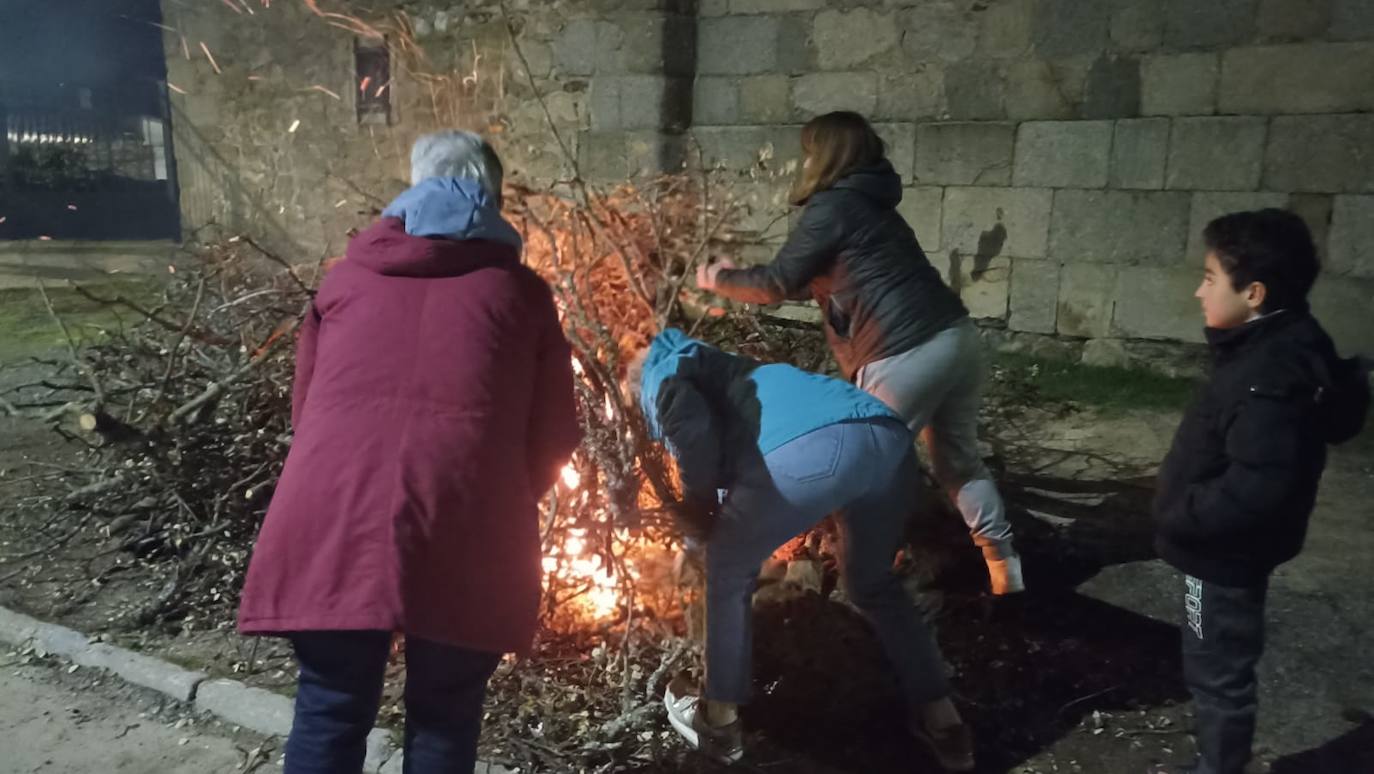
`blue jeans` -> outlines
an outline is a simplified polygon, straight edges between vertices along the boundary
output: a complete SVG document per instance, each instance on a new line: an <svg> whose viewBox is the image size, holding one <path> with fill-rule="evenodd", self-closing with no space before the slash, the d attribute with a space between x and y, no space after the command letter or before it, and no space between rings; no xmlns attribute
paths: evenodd
<svg viewBox="0 0 1374 774"><path fill-rule="evenodd" d="M383 687L384 673L390 649L391 633L382 631L323 631L297 633L290 637L301 665L293 726L286 745L285 774L359 774L364 766L367 736L375 722ZM411 637L406 638L406 718L404 774L472 774L475 766L486 684L500 660L500 654L479 652Z"/></svg>
<svg viewBox="0 0 1374 774"><path fill-rule="evenodd" d="M746 703L751 692L752 596L762 562L786 541L817 524L830 512L841 511L842 569L850 599L869 619L912 707L947 696L950 691L937 643L892 568L908 516L914 510L918 470L910 431L897 419L843 422L808 433L761 457L740 464L706 547L707 598L706 696L713 701Z"/></svg>

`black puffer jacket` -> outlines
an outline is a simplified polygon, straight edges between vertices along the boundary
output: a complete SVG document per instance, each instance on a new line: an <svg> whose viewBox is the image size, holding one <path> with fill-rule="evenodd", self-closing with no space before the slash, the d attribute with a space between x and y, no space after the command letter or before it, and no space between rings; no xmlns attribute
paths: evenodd
<svg viewBox="0 0 1374 774"><path fill-rule="evenodd" d="M1160 470L1155 510L1157 525L1156 549L1166 561L1188 574L1224 586L1246 586L1263 580L1274 568L1301 552L1329 444L1347 440L1361 431L1369 399L1367 375L1352 361L1338 359L1332 341L1305 309L1281 312L1235 329L1206 331L1214 355L1214 374L1178 428L1173 445Z"/></svg>
<svg viewBox="0 0 1374 774"><path fill-rule="evenodd" d="M809 199L785 245L770 265L723 271L718 275L716 292L735 300L765 304L813 296L822 309L828 339L844 377L851 379L863 365L910 350L968 315L957 294L945 284L920 247L914 232L895 209L902 197L901 179L886 159L855 171Z"/></svg>

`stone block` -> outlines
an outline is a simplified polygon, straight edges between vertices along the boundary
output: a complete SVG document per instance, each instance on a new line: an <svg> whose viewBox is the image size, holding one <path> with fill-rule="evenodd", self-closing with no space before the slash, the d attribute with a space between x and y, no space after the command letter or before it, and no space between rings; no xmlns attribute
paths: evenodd
<svg viewBox="0 0 1374 774"><path fill-rule="evenodd" d="M1309 298L1314 313L1333 340L1339 352L1346 358L1357 354L1368 356L1374 350L1374 309L1368 301L1374 297L1374 281L1323 273L1318 279Z"/></svg>
<svg viewBox="0 0 1374 774"><path fill-rule="evenodd" d="M1225 192L1200 192L1193 195L1190 211L1187 248L1185 262L1201 266L1207 251L1201 234L1209 222L1218 217L1235 212L1271 208L1285 208L1288 202L1288 195L1280 193Z"/></svg>
<svg viewBox="0 0 1374 774"><path fill-rule="evenodd" d="M1335 197L1332 213L1330 237L1329 258L1325 267L1328 273L1338 276L1350 276L1374 280L1374 196L1355 196L1343 195Z"/></svg>
<svg viewBox="0 0 1374 774"><path fill-rule="evenodd" d="M1333 0L1261 0L1256 24L1258 33L1263 39L1278 42L1321 38L1331 24Z"/></svg>
<svg viewBox="0 0 1374 774"><path fill-rule="evenodd" d="M1110 334L1127 338L1162 339L1190 342L1203 342L1204 322L1195 292L1204 275L1200 266L1174 267L1129 266L1121 268L1118 278Z"/></svg>
<svg viewBox="0 0 1374 774"><path fill-rule="evenodd" d="M695 127L692 132L707 164L719 164L728 169L742 170L750 168L757 164L762 155L772 155L772 162L780 166L790 159L797 159L800 154L798 130L791 127L771 127Z"/></svg>
<svg viewBox="0 0 1374 774"><path fill-rule="evenodd" d="M1109 32L1112 48L1120 51L1141 52L1157 50L1162 44L1164 32L1164 17L1161 13L1158 0L1117 0L1115 9L1110 20Z"/></svg>
<svg viewBox="0 0 1374 774"><path fill-rule="evenodd" d="M82 666L102 669L113 673L128 682L157 691L180 702L190 702L195 695L198 686L208 677L204 673L186 670L164 661L103 643L94 643L70 655L71 659Z"/></svg>
<svg viewBox="0 0 1374 774"><path fill-rule="evenodd" d="M906 184L914 180L915 125L911 123L874 123L874 129L886 145L886 153L894 168Z"/></svg>
<svg viewBox="0 0 1374 774"><path fill-rule="evenodd" d="M1047 189L962 187L952 187L946 190L943 206L941 236L941 251L946 254L957 250L961 255L976 256L1045 257L1047 248L1053 191Z"/></svg>
<svg viewBox="0 0 1374 774"><path fill-rule="evenodd" d="M1011 179L1015 126L1004 123L936 123L918 125L916 131L916 152L915 181L927 185L1010 185Z"/></svg>
<svg viewBox="0 0 1374 774"><path fill-rule="evenodd" d="M366 750L363 771L367 774L372 774L387 771L386 766L393 757L398 759L402 757L388 731L378 728L372 730L368 735L366 742Z"/></svg>
<svg viewBox="0 0 1374 774"><path fill-rule="evenodd" d="M991 4L981 13L977 52L980 57L991 58L1019 58L1030 52L1033 17L1033 0L1002 0Z"/></svg>
<svg viewBox="0 0 1374 774"><path fill-rule="evenodd" d="M1114 124L1109 121L1075 121L1071 122L1027 122L1020 125L1017 134L1013 183L1017 186L1100 188L1107 185Z"/></svg>
<svg viewBox="0 0 1374 774"><path fill-rule="evenodd" d="M712 125L735 124L741 120L740 101L742 85L740 79L727 77L702 77L695 80L692 113L692 123L697 124Z"/></svg>
<svg viewBox="0 0 1374 774"><path fill-rule="evenodd" d="M944 84L948 116L955 120L997 120L1005 117L1006 81L1003 66L996 60L951 63L944 68Z"/></svg>
<svg viewBox="0 0 1374 774"><path fill-rule="evenodd" d="M731 14L772 14L820 10L830 5L824 0L729 0Z"/></svg>
<svg viewBox="0 0 1374 774"><path fill-rule="evenodd" d="M1061 267L1060 282L1056 315L1056 330L1059 335L1086 338L1099 338L1109 335L1117 285L1118 266L1088 263L1084 264L1067 263Z"/></svg>
<svg viewBox="0 0 1374 774"><path fill-rule="evenodd" d="M698 0L698 10L697 12L699 17L715 17L724 16L729 14L729 0Z"/></svg>
<svg viewBox="0 0 1374 774"><path fill-rule="evenodd" d="M1374 5L1366 0L1333 0L1332 17L1329 35L1334 40L1374 40Z"/></svg>
<svg viewBox="0 0 1374 774"><path fill-rule="evenodd" d="M909 59L915 62L943 61L952 62L966 59L974 54L977 46L978 28L973 22L964 4L950 0L930 0L903 12L900 18L903 51Z"/></svg>
<svg viewBox="0 0 1374 774"><path fill-rule="evenodd" d="M1010 295L1011 265L1012 259L1000 256L969 255L953 250L946 256L949 264L945 279L958 293L972 318L1006 320Z"/></svg>
<svg viewBox="0 0 1374 774"><path fill-rule="evenodd" d="M1374 115L1333 115L1329 116L1277 116L1272 121L1269 141L1265 156L1264 187L1270 190L1325 193L1353 193L1374 191Z"/></svg>
<svg viewBox="0 0 1374 774"><path fill-rule="evenodd" d="M554 65L565 75L584 76L593 74L597 69L598 62L603 61L604 57L619 48L622 33L618 27L607 22L590 19L575 19L567 23L559 32L552 43Z"/></svg>
<svg viewBox="0 0 1374 774"><path fill-rule="evenodd" d="M896 47L900 40L901 32L893 13L879 13L867 8L858 8L850 11L838 10L823 11L814 17L811 39L816 50L818 65L825 70L846 70L862 65Z"/></svg>
<svg viewBox="0 0 1374 774"><path fill-rule="evenodd" d="M695 73L695 43L694 28L695 21L692 17L659 13L623 13L617 16L616 21L622 32L622 41L614 56L612 69L619 72L689 77Z"/></svg>
<svg viewBox="0 0 1374 774"><path fill-rule="evenodd" d="M1334 196L1327 194L1312 194L1296 193L1289 196L1288 209L1301 217L1307 224L1317 249L1319 259L1325 267L1330 253L1328 249L1334 207Z"/></svg>
<svg viewBox="0 0 1374 774"><path fill-rule="evenodd" d="M804 119L828 112L839 110L848 110L867 115L875 111L877 104L877 74L872 72L846 72L842 73L815 73L804 75L794 80L792 86L792 101L797 116Z"/></svg>
<svg viewBox="0 0 1374 774"><path fill-rule="evenodd" d="M1057 261L1041 259L1016 258L1012 259L1008 327L1017 331L1048 333L1055 333L1060 279L1060 266Z"/></svg>
<svg viewBox="0 0 1374 774"><path fill-rule="evenodd" d="M1123 57L1105 54L1094 61L1088 72L1080 116L1087 119L1133 117L1140 114L1142 94L1141 68L1139 60L1132 57Z"/></svg>
<svg viewBox="0 0 1374 774"><path fill-rule="evenodd" d="M1053 210L1049 256L1064 262L1147 263L1158 265L1177 265L1185 250L1191 196L1185 193L1163 192L1060 190L1055 192Z"/></svg>
<svg viewBox="0 0 1374 774"><path fill-rule="evenodd" d="M1032 32L1034 48L1037 54L1043 57L1060 57L1084 54L1095 54L1106 48L1112 4L1104 2L1093 2L1085 3L1080 0L1036 0L1034 11Z"/></svg>
<svg viewBox="0 0 1374 774"><path fill-rule="evenodd" d="M1132 364L1132 359L1122 339L1113 339L1100 338L1087 340L1084 344L1082 354L1079 361L1081 365L1098 367L1115 368L1129 368Z"/></svg>
<svg viewBox="0 0 1374 774"><path fill-rule="evenodd" d="M1052 61L1031 59L1013 63L1008 66L1005 107L1008 118L1015 120L1045 120L1066 119L1075 118L1082 103L1090 63L1085 59Z"/></svg>
<svg viewBox="0 0 1374 774"><path fill-rule="evenodd" d="M1112 188L1158 190L1164 187L1170 129L1170 120L1163 118L1147 118L1118 121L1115 127L1109 183Z"/></svg>
<svg viewBox="0 0 1374 774"><path fill-rule="evenodd" d="M1173 189L1212 190L1254 190L1259 187L1262 174L1268 121L1261 117L1194 117L1174 119L1165 187Z"/></svg>
<svg viewBox="0 0 1374 774"><path fill-rule="evenodd" d="M932 255L941 250L942 246L941 235L944 189L936 187L911 187L903 189L903 197L897 208L898 212L913 230L923 251Z"/></svg>
<svg viewBox="0 0 1374 774"><path fill-rule="evenodd" d="M879 74L877 111L874 116L878 120L929 121L947 117L944 86L944 75L942 67L936 64L918 64L901 73L884 72Z"/></svg>
<svg viewBox="0 0 1374 774"><path fill-rule="evenodd" d="M1258 0L1210 0L1206 2L1191 0L1164 0L1165 27L1164 42L1169 48L1186 49L1219 48L1246 42L1254 36Z"/></svg>
<svg viewBox="0 0 1374 774"><path fill-rule="evenodd" d="M218 679L203 682L197 691L195 705L197 711L211 713L228 722L259 733L275 736L287 736L291 728L293 716L293 701L287 697L263 689L250 687L233 680Z"/></svg>
<svg viewBox="0 0 1374 774"><path fill-rule="evenodd" d="M691 83L684 79L647 75L599 75L592 79L591 96L591 113L592 129L597 131L681 128L690 123L691 99L690 95Z"/></svg>
<svg viewBox="0 0 1374 774"><path fill-rule="evenodd" d="M785 123L791 119L790 81L786 75L761 75L738 79L738 112L740 121L752 124ZM696 123L709 123L697 119Z"/></svg>
<svg viewBox="0 0 1374 774"><path fill-rule="evenodd" d="M0 641L13 646L23 646L35 638L41 622L35 619L0 606Z"/></svg>
<svg viewBox="0 0 1374 774"><path fill-rule="evenodd" d="M772 71L778 64L778 42L779 22L777 18L768 16L706 18L698 21L696 68L701 75L747 75Z"/></svg>
<svg viewBox="0 0 1374 774"><path fill-rule="evenodd" d="M808 17L793 14L777 17L778 21L777 64L776 71L788 74L798 75L816 70L816 52L811 39L811 26Z"/></svg>
<svg viewBox="0 0 1374 774"><path fill-rule="evenodd" d="M1223 55L1219 94L1220 111L1228 113L1284 114L1289 113L1336 113L1374 110L1374 42L1358 43L1309 43L1232 49Z"/></svg>
<svg viewBox="0 0 1374 774"><path fill-rule="evenodd" d="M1208 115L1216 112L1217 98L1217 86L1221 67L1219 55L1214 53L1198 53L1146 57L1142 63L1142 98L1141 107L1143 115Z"/></svg>
<svg viewBox="0 0 1374 774"><path fill-rule="evenodd" d="M592 131L579 133L577 153L580 168L590 179L598 181L621 181L625 179L681 169L685 159L685 143L682 136L651 130L639 131Z"/></svg>

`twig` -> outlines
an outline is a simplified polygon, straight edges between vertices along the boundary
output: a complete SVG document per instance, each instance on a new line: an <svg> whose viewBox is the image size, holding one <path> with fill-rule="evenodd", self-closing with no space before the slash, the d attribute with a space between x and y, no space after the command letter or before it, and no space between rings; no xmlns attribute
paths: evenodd
<svg viewBox="0 0 1374 774"><path fill-rule="evenodd" d="M95 394L97 407L104 405L104 393L99 380L94 371L81 359L76 345L65 323L57 313L44 283L40 277L37 282L44 303L50 316L62 331L73 363L79 371L86 375Z"/></svg>
<svg viewBox="0 0 1374 774"><path fill-rule="evenodd" d="M198 396L183 404L167 416L166 423L175 425L221 395L226 389L267 360L274 350L277 342L287 336L280 336L267 342L258 354L227 376L209 385ZM292 333L300 325L299 319L288 329Z"/></svg>
<svg viewBox="0 0 1374 774"><path fill-rule="evenodd" d="M179 351L189 332L194 325L203 299L206 285L206 278L202 277L198 284L195 298L185 325L169 351L167 367L165 371L158 391L151 403L152 407L160 404L170 384L177 360Z"/></svg>
<svg viewBox="0 0 1374 774"><path fill-rule="evenodd" d="M250 237L241 235L241 240L269 260L283 267L296 284L304 293L313 298L317 292L301 279L294 266L289 262L263 247Z"/></svg>
<svg viewBox="0 0 1374 774"><path fill-rule="evenodd" d="M1121 683L1071 701L1060 708L1056 714L1056 718L1060 717L1070 708L1082 703L1104 695L1122 687Z"/></svg>

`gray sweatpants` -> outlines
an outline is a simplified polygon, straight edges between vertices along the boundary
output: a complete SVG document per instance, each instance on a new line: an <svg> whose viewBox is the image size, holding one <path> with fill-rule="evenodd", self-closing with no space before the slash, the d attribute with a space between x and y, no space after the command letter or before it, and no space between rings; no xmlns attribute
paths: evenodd
<svg viewBox="0 0 1374 774"><path fill-rule="evenodd" d="M988 559L1001 559L1014 555L1011 526L1007 520L1003 501L978 452L977 428L985 368L979 335L973 322L967 318L908 351L865 365L856 376L857 386L879 398L900 415L925 442L934 476L958 507L975 541Z"/></svg>

